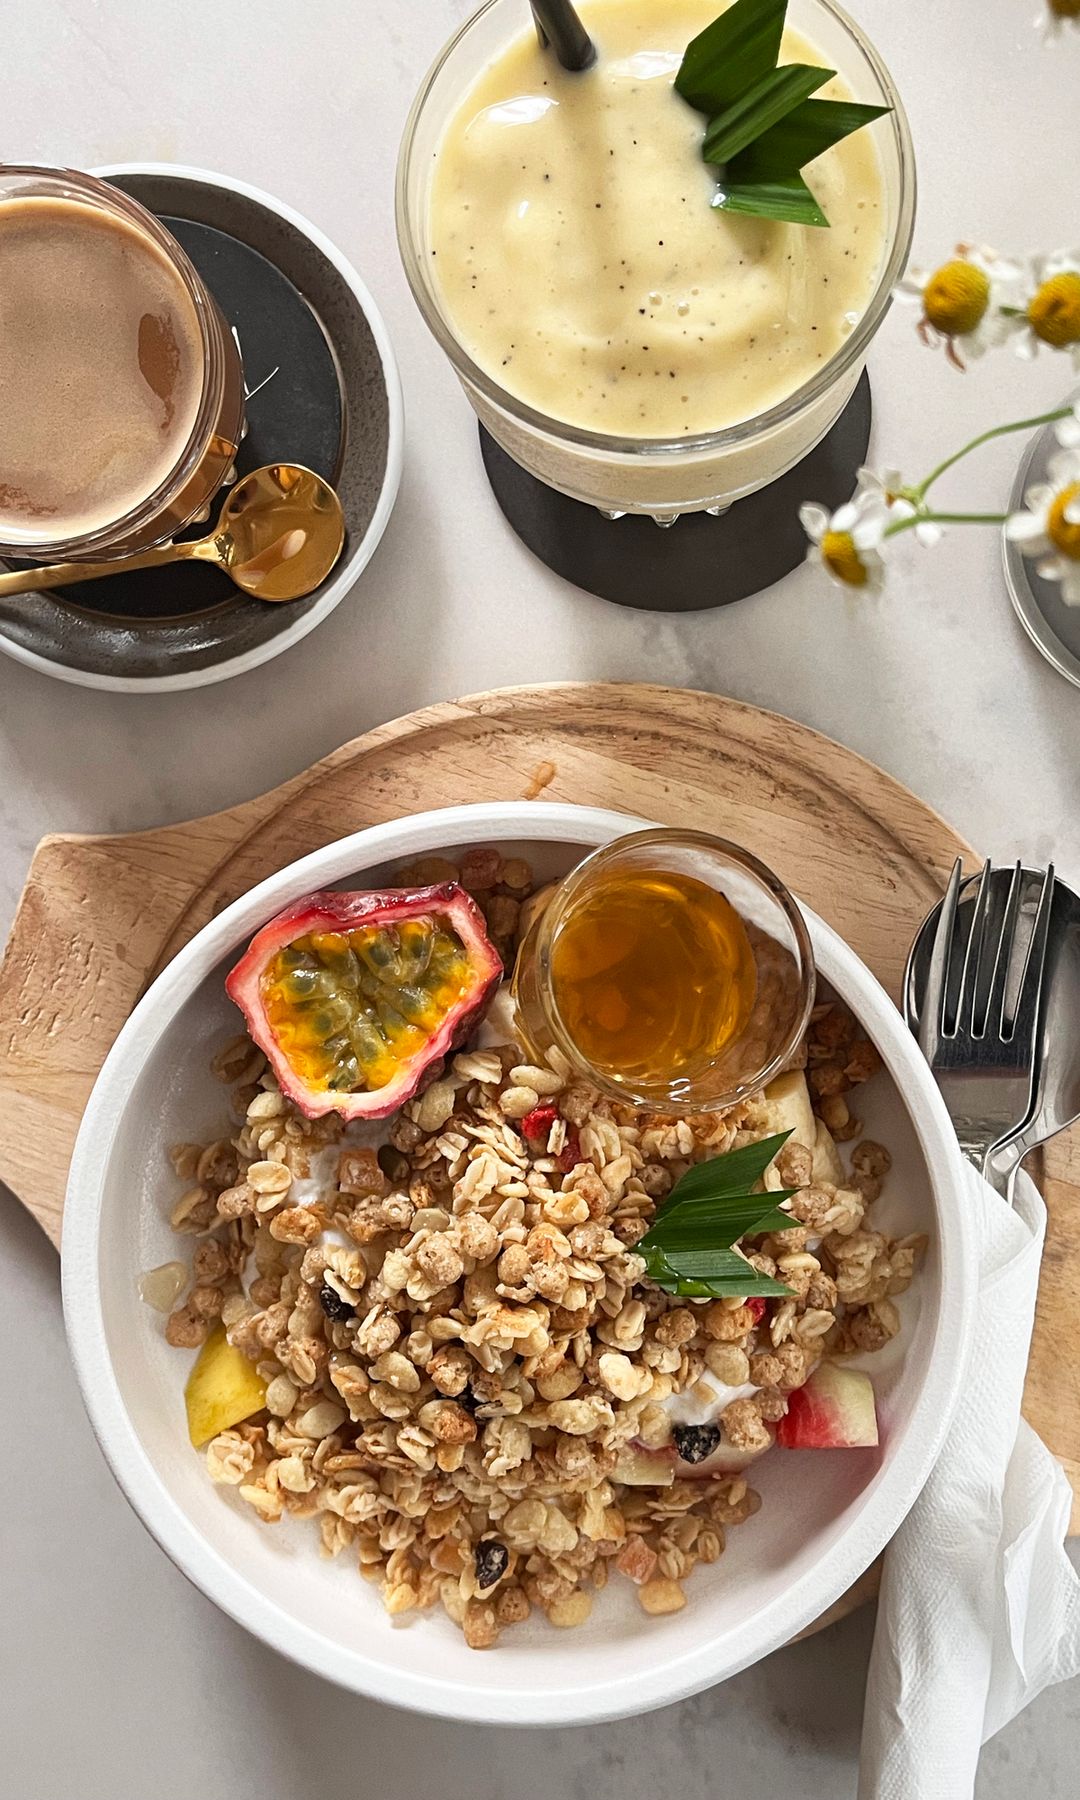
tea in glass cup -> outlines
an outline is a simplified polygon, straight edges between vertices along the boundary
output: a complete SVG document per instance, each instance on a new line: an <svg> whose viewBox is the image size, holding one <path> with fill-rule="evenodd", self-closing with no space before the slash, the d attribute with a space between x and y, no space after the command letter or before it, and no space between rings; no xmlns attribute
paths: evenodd
<svg viewBox="0 0 1080 1800"><path fill-rule="evenodd" d="M590 855L557 888L521 946L512 984L519 1026L535 1056L557 1048L578 1073L611 1097L673 1115L723 1109L760 1088L790 1064L808 1023L816 984L808 931L797 906L779 879L749 852L702 833L658 829L630 835Z"/></svg>

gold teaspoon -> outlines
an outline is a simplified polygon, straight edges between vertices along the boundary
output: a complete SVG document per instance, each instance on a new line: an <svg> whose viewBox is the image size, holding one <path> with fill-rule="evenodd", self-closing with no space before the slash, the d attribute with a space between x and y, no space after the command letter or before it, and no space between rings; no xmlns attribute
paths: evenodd
<svg viewBox="0 0 1080 1800"><path fill-rule="evenodd" d="M192 559L221 567L242 591L265 602L293 601L311 594L331 572L341 555L346 532L339 496L321 477L301 466L277 462L244 476L231 491L212 534L198 540L170 543L108 562L73 561L0 574L0 597L50 589L55 587Z"/></svg>

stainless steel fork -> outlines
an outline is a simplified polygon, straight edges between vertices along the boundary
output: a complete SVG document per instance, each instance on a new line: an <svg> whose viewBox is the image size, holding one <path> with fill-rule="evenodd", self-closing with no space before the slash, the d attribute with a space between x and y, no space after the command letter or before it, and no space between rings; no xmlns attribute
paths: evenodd
<svg viewBox="0 0 1080 1800"><path fill-rule="evenodd" d="M919 1042L940 1087L964 1155L1000 1190L989 1154L997 1143L1023 1126L1032 1105L1039 1011L1054 881L1053 867L1024 895L1024 875L1018 863L1009 877L985 864L968 926L957 915L962 880L960 860L954 866L936 929L926 991L920 1014Z"/></svg>

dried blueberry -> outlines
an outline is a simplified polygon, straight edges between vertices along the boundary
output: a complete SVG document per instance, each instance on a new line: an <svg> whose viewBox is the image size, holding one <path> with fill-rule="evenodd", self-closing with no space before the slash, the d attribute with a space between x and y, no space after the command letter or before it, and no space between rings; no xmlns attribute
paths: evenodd
<svg viewBox="0 0 1080 1800"><path fill-rule="evenodd" d="M682 1459L689 1464L697 1464L703 1462L715 1451L721 1440L721 1427L713 1424L676 1426L672 1430L678 1452Z"/></svg>
<svg viewBox="0 0 1080 1800"><path fill-rule="evenodd" d="M332 1321L345 1321L355 1316L355 1310L351 1303L346 1300L332 1287L324 1282L320 1288L319 1298L322 1309L327 1318Z"/></svg>
<svg viewBox="0 0 1080 1800"><path fill-rule="evenodd" d="M410 1166L408 1158L390 1143L380 1146L376 1153L379 1167L385 1176L398 1187L407 1185L410 1174Z"/></svg>
<svg viewBox="0 0 1080 1800"><path fill-rule="evenodd" d="M474 1560L477 1583L481 1591L492 1588L505 1572L508 1565L509 1555L507 1548L501 1541L493 1538L479 1540L474 1549Z"/></svg>

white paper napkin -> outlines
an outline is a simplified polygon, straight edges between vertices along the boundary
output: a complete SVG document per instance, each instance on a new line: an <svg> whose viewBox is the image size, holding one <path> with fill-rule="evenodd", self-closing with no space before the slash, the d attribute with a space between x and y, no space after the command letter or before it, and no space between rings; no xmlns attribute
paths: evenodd
<svg viewBox="0 0 1080 1800"><path fill-rule="evenodd" d="M960 1410L926 1486L886 1553L866 1695L858 1800L966 1800L973 1792L980 1747L1047 1686L1080 1672L1080 1581L1063 1549L1073 1495L1062 1469L1020 1414L1046 1220L1044 1204L1030 1180L1020 1175L1013 1211L969 1167L963 1202L973 1208L982 1249L980 1295L974 1339Z"/></svg>

